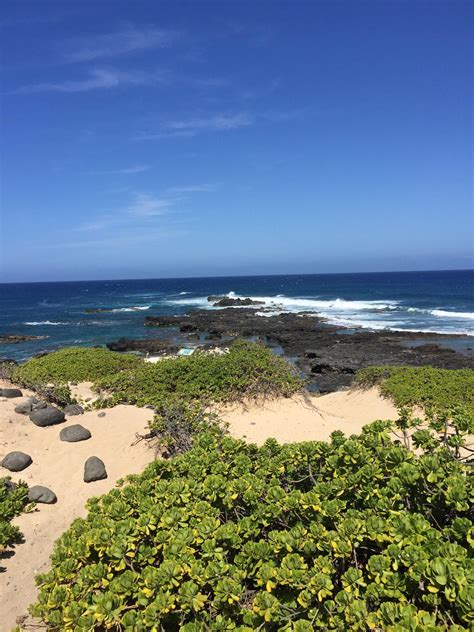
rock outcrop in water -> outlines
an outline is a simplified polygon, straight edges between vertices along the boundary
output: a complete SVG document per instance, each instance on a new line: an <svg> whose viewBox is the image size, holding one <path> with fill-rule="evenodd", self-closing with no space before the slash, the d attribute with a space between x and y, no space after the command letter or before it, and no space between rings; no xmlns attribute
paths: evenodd
<svg viewBox="0 0 474 632"><path fill-rule="evenodd" d="M136 339L120 338L119 340L105 344L109 350L121 352L130 351L137 351L142 353L157 354L163 354L174 353L178 351L179 347L166 341L157 339Z"/></svg>
<svg viewBox="0 0 474 632"><path fill-rule="evenodd" d="M4 334L0 336L0 344L16 344L29 341L35 340L39 340L49 338L45 335L37 335L15 334Z"/></svg>
<svg viewBox="0 0 474 632"><path fill-rule="evenodd" d="M257 300L248 298L234 298L226 296L220 296L212 295L207 298L208 301L213 303L214 306L219 307L244 306L261 305L265 305L264 301Z"/></svg>

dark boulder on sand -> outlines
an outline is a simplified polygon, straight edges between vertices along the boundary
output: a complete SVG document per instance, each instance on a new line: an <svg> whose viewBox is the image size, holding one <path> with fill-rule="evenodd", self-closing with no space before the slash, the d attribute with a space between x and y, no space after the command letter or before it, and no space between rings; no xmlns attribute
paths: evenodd
<svg viewBox="0 0 474 632"><path fill-rule="evenodd" d="M17 405L14 409L15 412L21 414L29 414L33 411L43 409L47 407L47 402L41 401L34 397L29 397L23 402Z"/></svg>
<svg viewBox="0 0 474 632"><path fill-rule="evenodd" d="M10 470L8 471L17 472L22 471L32 464L32 460L31 456L25 453L18 451L14 451L7 454L3 459L0 464L4 468Z"/></svg>
<svg viewBox="0 0 474 632"><path fill-rule="evenodd" d="M37 485L32 487L28 491L28 497L30 501L39 503L48 504L53 504L57 502L57 498L55 493L47 487Z"/></svg>
<svg viewBox="0 0 474 632"><path fill-rule="evenodd" d="M105 465L101 459L95 456L92 456L87 459L85 463L84 470L84 480L86 483L93 482L98 480L107 479L107 474Z"/></svg>
<svg viewBox="0 0 474 632"><path fill-rule="evenodd" d="M22 391L18 389L14 388L1 388L0 391L0 397L3 397L11 399L12 398L22 397L23 395Z"/></svg>
<svg viewBox="0 0 474 632"><path fill-rule="evenodd" d="M65 418L64 412L52 406L47 406L46 408L39 410L32 411L29 416L31 420L36 425L41 427L45 427L58 424L63 422Z"/></svg>
<svg viewBox="0 0 474 632"><path fill-rule="evenodd" d="M70 442L78 442L86 440L91 438L91 434L89 430L79 424L76 424L69 426L62 429L59 436L61 441Z"/></svg>
<svg viewBox="0 0 474 632"><path fill-rule="evenodd" d="M64 409L64 411L65 415L70 416L82 415L84 413L84 409L78 404L68 404Z"/></svg>

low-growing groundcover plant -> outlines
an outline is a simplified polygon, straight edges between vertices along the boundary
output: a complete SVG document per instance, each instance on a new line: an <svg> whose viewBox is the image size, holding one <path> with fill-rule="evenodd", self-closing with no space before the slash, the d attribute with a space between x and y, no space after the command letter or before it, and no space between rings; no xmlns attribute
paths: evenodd
<svg viewBox="0 0 474 632"><path fill-rule="evenodd" d="M300 389L303 383L296 371L285 359L273 355L269 349L261 345L237 341L231 347L229 352L222 355L215 355L198 351L193 356L164 359L153 365L134 355L117 353L101 348L66 348L39 358L33 358L15 370L12 377L13 381L41 392L45 390L47 384L53 384L56 392L67 400L68 382L92 381L96 389L109 392L109 397L100 399L94 404L98 407L123 403L160 407L174 403L199 402L206 403L256 397L287 396Z"/></svg>
<svg viewBox="0 0 474 632"><path fill-rule="evenodd" d="M215 432L201 432L190 451L169 461L155 461L140 475L129 477L128 482L99 498L89 501L87 518L76 520L55 545L51 571L38 577L39 597L31 612L42 619L50 630L147 630L164 632L237 631L387 630L393 632L470 631L474 623L474 532L472 520L473 480L469 468L458 461L442 446L427 454L417 455L389 439L390 422L376 422L364 428L361 435L347 438L335 431L330 442L310 442L281 446L271 439L260 448Z"/></svg>
<svg viewBox="0 0 474 632"><path fill-rule="evenodd" d="M25 386L45 385L51 383L58 386L73 382L90 381L94 382L101 377L144 364L143 360L131 354L124 354L113 352L103 348L67 347L44 356L31 359L16 368L11 377L12 381Z"/></svg>
<svg viewBox="0 0 474 632"><path fill-rule="evenodd" d="M474 369L462 369L456 370L436 368L429 366L418 367L398 366L382 366L380 367L371 367L361 370L356 377L356 383L365 386L379 385L381 393L385 396L393 400L398 407L405 407L418 405L432 411L443 412L461 406L474 418Z"/></svg>
<svg viewBox="0 0 474 632"><path fill-rule="evenodd" d="M262 398L276 396L289 396L301 388L303 383L296 371L285 359L274 355L269 349L259 344L236 341L230 348L229 352L221 355L216 355L198 351L191 356L165 359L154 364L145 363L131 370L109 375L96 381L97 388L113 393L110 399L111 404L128 402L142 406L147 405L160 406L167 405L171 402L202 402L206 403L232 401L244 398Z"/></svg>
<svg viewBox="0 0 474 632"><path fill-rule="evenodd" d="M0 571L1 569L1 556L7 551L8 547L21 539L21 534L17 526L11 524L12 519L21 514L28 504L28 489L26 483L13 484L9 478L0 478Z"/></svg>

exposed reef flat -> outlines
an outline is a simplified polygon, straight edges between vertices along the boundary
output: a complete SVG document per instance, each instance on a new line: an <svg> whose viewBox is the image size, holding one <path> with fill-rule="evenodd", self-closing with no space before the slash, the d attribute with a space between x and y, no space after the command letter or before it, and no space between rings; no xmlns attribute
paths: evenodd
<svg viewBox="0 0 474 632"><path fill-rule="evenodd" d="M287 356L292 357L300 369L320 392L331 392L350 385L356 372L368 366L389 364L416 366L429 365L448 369L474 368L474 355L471 351L465 355L445 345L462 336L449 336L441 334L410 332L352 330L328 324L323 318L303 313L288 313L259 315L259 310L235 307L215 310L193 310L184 315L156 317L146 317L145 324L150 327L176 327L181 333L203 334L211 331L217 340L222 337L216 344L227 345L230 339L240 337L256 339L271 345L279 345ZM420 344L424 339L428 343Z"/></svg>
<svg viewBox="0 0 474 632"><path fill-rule="evenodd" d="M39 340L48 338L48 336L42 335L37 335L15 334L0 334L0 344L17 344L22 342L26 342L34 340Z"/></svg>

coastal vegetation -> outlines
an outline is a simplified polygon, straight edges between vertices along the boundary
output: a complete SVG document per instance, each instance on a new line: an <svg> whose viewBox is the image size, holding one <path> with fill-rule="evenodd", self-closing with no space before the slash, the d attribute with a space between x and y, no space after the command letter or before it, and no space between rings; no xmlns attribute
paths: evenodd
<svg viewBox="0 0 474 632"><path fill-rule="evenodd" d="M92 381L97 391L106 391L110 396L99 399L97 406L113 405L117 403L125 403L158 407L176 402L199 402L204 403L233 401L243 398L289 396L302 387L303 383L292 366L283 358L273 355L270 350L261 345L237 341L230 348L229 352L218 355L198 351L187 357L165 358L156 363L147 363L136 355L118 353L99 348L71 348L63 349L40 358L35 358L18 367L11 378L17 383L37 390L51 384L58 388L68 388L68 382Z"/></svg>
<svg viewBox="0 0 474 632"><path fill-rule="evenodd" d="M419 406L426 410L446 411L462 405L470 415L474 416L474 369L462 369L454 370L437 368L430 366L411 367L405 366L381 366L363 369L356 375L356 383L363 386L369 386L378 385L382 395L392 399L397 407Z"/></svg>
<svg viewBox="0 0 474 632"><path fill-rule="evenodd" d="M44 385L51 383L57 385L63 385L69 382L95 381L100 378L116 372L136 367L144 362L136 355L116 353L103 348L68 347L40 357L33 358L18 367L13 373L11 379L15 382L26 387L35 387L40 384Z"/></svg>
<svg viewBox="0 0 474 632"><path fill-rule="evenodd" d="M9 478L4 477L0 479L0 557L4 554L11 545L18 541L21 537L20 531L17 526L11 524L12 519L22 513L28 503L28 489L26 483L13 484Z"/></svg>
<svg viewBox="0 0 474 632"><path fill-rule="evenodd" d="M261 345L237 341L223 355L198 352L189 357L163 359L153 365L136 356L99 349L65 349L28 362L14 370L13 380L35 388L67 389L70 382L91 381L99 394L98 407L124 403L153 407L155 414L145 438L153 440L163 459L155 460L142 474L128 477L107 495L89 500L87 518L77 519L55 544L50 571L38 577L39 596L30 611L53 631L127 630L245 632L304 632L312 630L377 630L422 632L471 630L474 624L473 517L474 482L466 438L473 430L473 374L470 370L450 371L430 368L376 367L360 372L355 381L362 386L375 385L401 409L398 421L374 421L355 437L333 431L330 441L281 445L269 438L261 448L230 437L220 420L206 408L209 404L291 395L304 386L294 367ZM424 422L412 416L414 406L423 408Z"/></svg>
<svg viewBox="0 0 474 632"><path fill-rule="evenodd" d="M106 495L89 501L87 518L76 520L55 545L51 571L38 577L39 597L32 610L52 630L133 630L234 631L389 630L393 632L471 629L474 619L474 588L472 570L474 532L472 521L473 475L442 446L419 456L392 441L389 435L390 422L377 422L365 427L361 435L347 438L335 431L330 442L310 442L282 446L270 439L260 448L212 431L200 433L190 451L171 460L159 460Z"/></svg>

